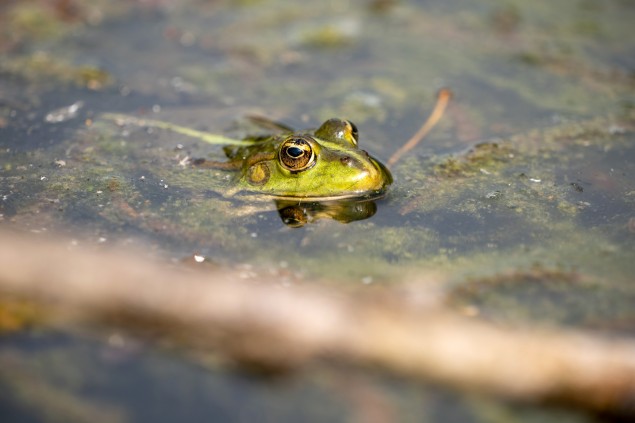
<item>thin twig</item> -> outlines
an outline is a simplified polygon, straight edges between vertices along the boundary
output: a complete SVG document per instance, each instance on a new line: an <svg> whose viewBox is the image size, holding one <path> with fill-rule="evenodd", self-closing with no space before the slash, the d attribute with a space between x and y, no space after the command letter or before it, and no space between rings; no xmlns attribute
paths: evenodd
<svg viewBox="0 0 635 423"><path fill-rule="evenodd" d="M437 101L433 110L429 117L415 134L401 147L391 156L387 163L389 167L395 165L402 156L404 154L417 146L420 141L425 137L441 118L452 96L451 90L444 88L437 93Z"/></svg>

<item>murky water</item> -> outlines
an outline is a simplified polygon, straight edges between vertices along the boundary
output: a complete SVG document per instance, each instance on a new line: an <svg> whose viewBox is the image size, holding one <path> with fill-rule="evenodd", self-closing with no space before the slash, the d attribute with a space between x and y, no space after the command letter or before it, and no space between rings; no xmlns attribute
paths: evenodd
<svg viewBox="0 0 635 423"><path fill-rule="evenodd" d="M165 258L183 258L198 252L214 263L286 271L292 283L319 278L357 285L391 283L410 271L434 269L448 276L448 304L453 307L477 306L482 317L508 323L559 324L631 333L635 307L635 202L634 99L635 45L632 28L635 8L629 1L498 2L402 1L288 2L278 1L205 2L201 1L75 2L0 2L0 224L23 231L62 234L81 246L137 245ZM240 119L255 113L298 128L315 127L330 116L350 119L358 125L362 146L384 161L425 121L440 87L450 87L455 96L442 122L423 142L392 169L396 181L386 197L377 201L368 218L346 223L323 217L296 229L285 225L273 203L238 201L222 195L233 185L229 172L197 169L183 164L186 157L225 158L221 148L163 130L117 125L101 117L104 112L127 113L227 135L246 134ZM472 421L489 421L485 409L503 411L521 420L532 411L517 412L502 405L471 405L471 400L459 399ZM233 386L232 376L211 374L205 383ZM452 411L435 404L432 418L449 422ZM187 381L188 365L163 357ZM192 420L210 410L198 401L191 408ZM542 271L546 281L536 284L524 271ZM236 390L252 399L250 382L242 381ZM557 412L533 410L543 418L562 418ZM496 279L499 274L518 274L503 284ZM411 416L415 402L416 398L400 411ZM302 382L290 390L301 398ZM328 415L314 414L315 420L332 421ZM26 348L21 341L2 349ZM275 415L293 422L294 413ZM33 343L46 355L47 343ZM151 376L130 375L131 382ZM221 406L234 410L233 399ZM187 395L175 397L177 404L187 400ZM574 422L587 417L567 415Z"/></svg>

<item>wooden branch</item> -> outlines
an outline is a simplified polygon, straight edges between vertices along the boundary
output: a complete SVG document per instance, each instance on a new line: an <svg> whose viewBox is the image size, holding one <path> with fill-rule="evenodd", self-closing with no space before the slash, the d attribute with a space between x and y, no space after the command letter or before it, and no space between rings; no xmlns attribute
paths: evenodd
<svg viewBox="0 0 635 423"><path fill-rule="evenodd" d="M298 366L316 358L327 357L363 365L373 365L392 373L529 402L556 401L585 409L635 415L635 341L626 339L608 339L571 331L540 331L505 329L436 309L416 310L411 306L390 301L373 301L348 294L312 288L282 288L272 276L261 276L257 282L244 282L237 271L204 270L158 264L131 253L72 251L59 244L0 232L0 292L55 305L77 322L110 322L113 316L126 317L125 324L147 326L184 334L186 339L212 346L231 357L248 363L271 367Z"/></svg>

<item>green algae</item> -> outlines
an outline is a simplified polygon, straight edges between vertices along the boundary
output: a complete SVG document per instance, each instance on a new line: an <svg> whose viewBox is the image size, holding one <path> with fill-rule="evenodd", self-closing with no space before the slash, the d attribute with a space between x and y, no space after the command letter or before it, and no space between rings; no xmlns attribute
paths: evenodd
<svg viewBox="0 0 635 423"><path fill-rule="evenodd" d="M7 37L11 38L13 42L21 42L29 40L43 41L44 40L59 39L66 35L76 25L70 24L69 19L65 19L60 10L56 11L54 5L50 5L43 2L17 2L6 7L2 18L3 28L1 32Z"/></svg>
<svg viewBox="0 0 635 423"><path fill-rule="evenodd" d="M0 60L0 72L18 76L29 81L34 84L41 84L45 86L58 86L61 84L72 84L77 86L97 90L108 86L113 83L112 76L103 70L89 65L80 66L76 66L65 61L45 53L39 52L30 56L24 57L20 57L7 60Z"/></svg>
<svg viewBox="0 0 635 423"><path fill-rule="evenodd" d="M453 307L459 309L467 307L475 308L479 315L484 318L507 324L525 324L572 325L580 327L612 329L611 322L618 322L632 318L631 312L635 304L635 292L622 287L603 284L593 280L589 280L574 271L543 269L539 267L534 267L525 272L503 273L494 277L474 278L468 283L449 291L446 301Z"/></svg>
<svg viewBox="0 0 635 423"><path fill-rule="evenodd" d="M310 46L321 47L339 47L344 46L352 42L352 37L343 28L339 28L335 26L330 25L318 28L305 32L302 37L302 42Z"/></svg>

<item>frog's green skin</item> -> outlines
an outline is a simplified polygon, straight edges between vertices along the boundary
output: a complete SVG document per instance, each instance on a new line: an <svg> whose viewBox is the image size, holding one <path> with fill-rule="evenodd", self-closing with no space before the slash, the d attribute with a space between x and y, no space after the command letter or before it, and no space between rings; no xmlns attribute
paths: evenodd
<svg viewBox="0 0 635 423"><path fill-rule="evenodd" d="M393 180L389 170L365 151L358 148L358 130L351 122L339 119L326 120L317 130L295 132L285 126L261 119L258 125L276 128L278 134L256 139L237 140L160 121L140 119L118 114L103 114L104 118L123 123L130 122L138 125L162 128L200 139L211 144L224 144L229 162L193 161L199 166L228 169L237 171L234 187L226 192L227 197L237 194L257 194L280 200L311 201L323 201L350 198L375 198L382 195Z"/></svg>
<svg viewBox="0 0 635 423"><path fill-rule="evenodd" d="M357 129L350 122L331 118L315 131L297 132L288 132L255 141L252 145L225 150L230 160L228 163L239 170L234 188L230 193L245 192L265 194L278 199L319 200L328 200L357 197L376 197L381 195L392 182L392 176L386 167L357 146Z"/></svg>

